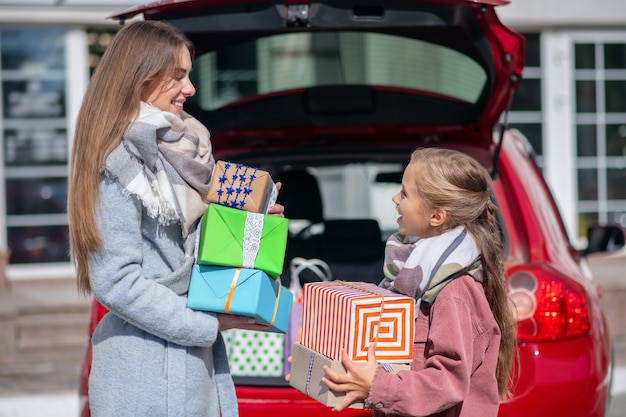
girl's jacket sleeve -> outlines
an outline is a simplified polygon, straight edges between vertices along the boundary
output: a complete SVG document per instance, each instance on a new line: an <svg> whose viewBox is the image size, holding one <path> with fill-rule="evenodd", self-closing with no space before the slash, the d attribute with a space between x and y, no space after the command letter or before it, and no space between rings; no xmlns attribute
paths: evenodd
<svg viewBox="0 0 626 417"><path fill-rule="evenodd" d="M481 323L482 319L476 313L474 300L468 299L468 293L451 288L465 285L461 279L457 279L441 292L431 308L429 329L428 317L418 317L416 321L416 338L422 337L421 341L416 339L412 369L391 374L378 367L366 405L387 414L398 414L408 416L429 416L451 408L466 400L471 389L470 380L476 369L482 365L490 343L496 341L499 346L499 329L494 329L490 322ZM484 374L488 381L480 381L472 380L472 384L484 382L486 386L495 387L495 367ZM488 393L489 402L498 402L496 385L496 391ZM496 345L494 354L496 359L498 347ZM485 298L483 305L488 309ZM471 405L465 403L464 408Z"/></svg>

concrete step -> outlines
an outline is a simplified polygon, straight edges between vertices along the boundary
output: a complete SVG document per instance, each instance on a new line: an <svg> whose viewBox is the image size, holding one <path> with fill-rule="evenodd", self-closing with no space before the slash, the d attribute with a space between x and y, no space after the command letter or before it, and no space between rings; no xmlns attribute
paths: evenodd
<svg viewBox="0 0 626 417"><path fill-rule="evenodd" d="M81 362L88 339L88 301L76 293L74 281L68 282L55 282L23 284L0 296L0 369L0 375L16 375L21 373L44 372L64 366L74 367Z"/></svg>

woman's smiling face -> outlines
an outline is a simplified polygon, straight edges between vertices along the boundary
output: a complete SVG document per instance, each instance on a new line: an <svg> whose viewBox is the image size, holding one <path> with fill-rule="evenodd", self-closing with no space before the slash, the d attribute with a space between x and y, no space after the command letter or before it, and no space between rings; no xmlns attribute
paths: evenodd
<svg viewBox="0 0 626 417"><path fill-rule="evenodd" d="M194 95L196 91L189 77L192 67L191 55L185 46L181 46L179 64L167 78L161 82L156 84L154 88L150 90L150 86L144 96L143 101L148 102L163 111L172 113L180 117L183 110L183 106L186 98Z"/></svg>

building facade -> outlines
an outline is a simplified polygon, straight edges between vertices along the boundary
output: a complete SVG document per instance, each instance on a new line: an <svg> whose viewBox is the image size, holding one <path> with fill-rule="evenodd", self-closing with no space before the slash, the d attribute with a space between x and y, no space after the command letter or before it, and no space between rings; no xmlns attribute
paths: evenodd
<svg viewBox="0 0 626 417"><path fill-rule="evenodd" d="M570 236L575 243L583 246L587 226L594 222L616 222L626 226L626 3L619 0L575 1L559 0L547 1L535 0L513 0L510 4L500 9L500 19L528 37L527 60L523 79L508 120L527 135L540 155L544 173L561 209Z"/></svg>
<svg viewBox="0 0 626 417"><path fill-rule="evenodd" d="M106 19L112 12L138 3L131 0L0 0L0 195L6 204L0 206L0 251L9 256L5 275L7 281L73 277L73 270L68 259L66 202L69 153L75 118L92 70L118 27L117 23ZM527 53L524 77L507 118L509 124L521 130L529 139L537 152L540 164L556 197L573 242L582 246L587 225L593 222L619 222L626 226L626 3L622 0L598 0L591 2L580 0L514 0L511 4L498 8L501 19L527 37Z"/></svg>

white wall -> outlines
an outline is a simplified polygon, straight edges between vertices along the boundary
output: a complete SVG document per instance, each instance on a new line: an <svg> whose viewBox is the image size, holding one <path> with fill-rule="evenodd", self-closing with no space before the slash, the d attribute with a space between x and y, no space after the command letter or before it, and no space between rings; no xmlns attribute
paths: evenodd
<svg viewBox="0 0 626 417"><path fill-rule="evenodd" d="M497 12L503 22L508 25L519 29L538 28L550 28L567 26L580 28L585 27L601 27L614 26L622 29L626 24L626 0L511 0L510 4L498 7Z"/></svg>
<svg viewBox="0 0 626 417"><path fill-rule="evenodd" d="M0 24L6 23L15 24L74 24L82 26L89 25L113 25L119 23L106 18L113 13L140 4L150 2L148 0L25 0L0 0Z"/></svg>

